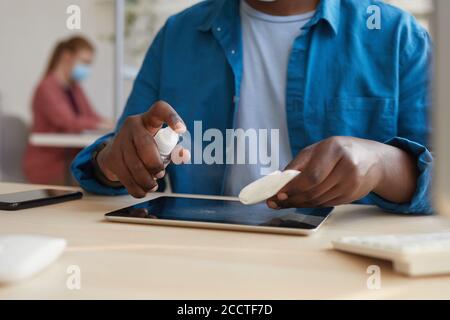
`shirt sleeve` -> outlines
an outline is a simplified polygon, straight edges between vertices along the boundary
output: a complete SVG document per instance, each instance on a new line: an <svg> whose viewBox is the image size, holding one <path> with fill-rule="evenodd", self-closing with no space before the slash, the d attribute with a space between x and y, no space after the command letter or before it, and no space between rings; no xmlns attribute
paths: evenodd
<svg viewBox="0 0 450 320"><path fill-rule="evenodd" d="M431 130L429 118L431 110L431 99L430 94L431 88L432 44L428 33L420 27L413 21L404 31L402 37L403 44L401 50L399 72L399 99L398 136L385 142L388 144L400 148L414 156L417 161L418 177L416 190L413 198L409 203L399 204L389 202L374 194L370 194L369 198L378 206L392 212L410 214L433 214L433 209L431 203L431 193L433 158L429 141Z"/></svg>
<svg viewBox="0 0 450 320"><path fill-rule="evenodd" d="M368 196L376 205L388 211L396 213L413 214L433 214L433 209L431 204L430 195L432 180L432 176L433 158L429 150L425 146L410 140L404 138L396 137L385 143L401 149L415 156L417 160L418 177L416 190L412 199L409 203L405 203L401 204L390 202L373 193Z"/></svg>
<svg viewBox="0 0 450 320"><path fill-rule="evenodd" d="M92 162L93 160L93 154L97 147L104 142L105 142L112 138L114 134L112 133L105 136L96 141L96 142L83 150L79 153L73 162L71 167L72 173L75 178L83 189L91 193L97 194L114 196L127 194L126 188L115 188L107 186L103 184L95 178L96 176L95 171L95 167Z"/></svg>
<svg viewBox="0 0 450 320"><path fill-rule="evenodd" d="M115 132L119 130L125 119L130 116L146 112L150 106L154 104L158 99L159 95L159 86L161 54L163 48L165 27L163 27L156 37L153 43L147 53L139 73L134 83L132 92L128 100L124 111L119 121ZM93 154L99 145L108 140L113 138L115 133L111 133L99 139L95 143L81 151L72 163L71 170L74 177L83 189L94 194L111 195L122 195L127 193L126 188L113 188L102 184L95 178L94 167L92 163Z"/></svg>

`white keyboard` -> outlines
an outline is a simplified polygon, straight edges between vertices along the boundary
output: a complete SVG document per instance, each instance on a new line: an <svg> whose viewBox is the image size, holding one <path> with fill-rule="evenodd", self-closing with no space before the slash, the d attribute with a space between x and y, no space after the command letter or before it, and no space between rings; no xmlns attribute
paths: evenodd
<svg viewBox="0 0 450 320"><path fill-rule="evenodd" d="M361 255L388 260L392 261L395 271L411 276L415 276L450 273L450 232L445 232L441 233L418 234L404 235L390 235L345 237L333 242L333 247L338 250Z"/></svg>

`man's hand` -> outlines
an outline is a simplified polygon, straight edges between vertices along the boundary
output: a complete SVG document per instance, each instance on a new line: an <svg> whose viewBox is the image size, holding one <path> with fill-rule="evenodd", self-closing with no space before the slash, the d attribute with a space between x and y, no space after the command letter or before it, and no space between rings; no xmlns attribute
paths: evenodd
<svg viewBox="0 0 450 320"><path fill-rule="evenodd" d="M267 201L267 205L274 209L292 207L329 207L351 203L362 198L372 192L376 193L387 200L397 203L403 203L411 200L416 187L417 171L414 159L407 153L397 148L373 141L349 137L332 137L304 149L297 156L286 168L302 171L302 173L281 190L278 194Z"/></svg>
<svg viewBox="0 0 450 320"><path fill-rule="evenodd" d="M104 175L111 181L120 181L132 196L139 198L145 197L148 192L155 192L158 188L157 179L163 178L165 174L165 169L154 138L155 135L162 126L165 123L178 133L182 133L186 131L186 126L180 117L170 105L164 102L160 101L152 106L147 112L139 115L128 117L121 128L112 141L98 154L97 159L98 164Z"/></svg>

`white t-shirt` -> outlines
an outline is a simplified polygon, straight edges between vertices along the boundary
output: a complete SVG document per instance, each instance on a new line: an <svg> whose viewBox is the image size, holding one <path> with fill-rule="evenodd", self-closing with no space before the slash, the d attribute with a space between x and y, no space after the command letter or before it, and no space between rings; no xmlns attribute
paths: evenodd
<svg viewBox="0 0 450 320"><path fill-rule="evenodd" d="M291 161L292 157L288 134L286 114L286 94L287 72L288 63L294 40L301 35L301 28L313 17L314 12L290 16L274 16L263 13L254 9L242 0L240 9L242 30L243 48L243 75L241 85L241 94L235 124L235 129L252 130L267 129L268 153L270 157L270 150L276 152L277 148L270 146L270 129L279 129L279 153L271 156L279 158L278 165L272 171L282 169ZM249 147L247 142L246 147L247 152L245 164L238 164L230 165L225 183L225 194L234 196L238 195L243 187L262 176L262 168L269 169L270 165L261 164L259 154L257 164L249 164ZM261 149L258 145L258 154ZM240 151L235 149L235 154Z"/></svg>

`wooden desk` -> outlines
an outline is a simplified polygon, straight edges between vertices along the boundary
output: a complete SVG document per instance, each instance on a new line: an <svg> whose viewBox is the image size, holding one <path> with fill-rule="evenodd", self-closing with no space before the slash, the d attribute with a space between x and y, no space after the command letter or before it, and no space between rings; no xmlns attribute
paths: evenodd
<svg viewBox="0 0 450 320"><path fill-rule="evenodd" d="M390 263L342 253L330 250L330 241L340 236L386 233L436 232L450 229L450 222L440 217L411 217L386 214L375 208L358 206L345 206L337 209L319 232L311 237L304 237L138 225L104 222L103 215L107 212L137 202L128 196L112 198L88 196L83 200L15 213L0 213L0 234L21 233L34 233L66 238L70 246L56 263L35 278L13 286L0 287L0 299L51 298L68 299L93 298L220 299L342 299L351 298L366 299L427 298L450 298L450 276L440 276L421 278L409 278L393 273ZM367 267L375 264L381 267L382 281L380 290L367 290ZM70 290L66 288L67 268L72 265L81 267L81 290ZM38 186L10 184L0 184L0 192L4 193L32 189Z"/></svg>
<svg viewBox="0 0 450 320"><path fill-rule="evenodd" d="M34 133L30 135L30 144L35 146L48 147L73 148L83 148L88 146L94 142L102 136L102 134L93 133L73 134L43 133Z"/></svg>

